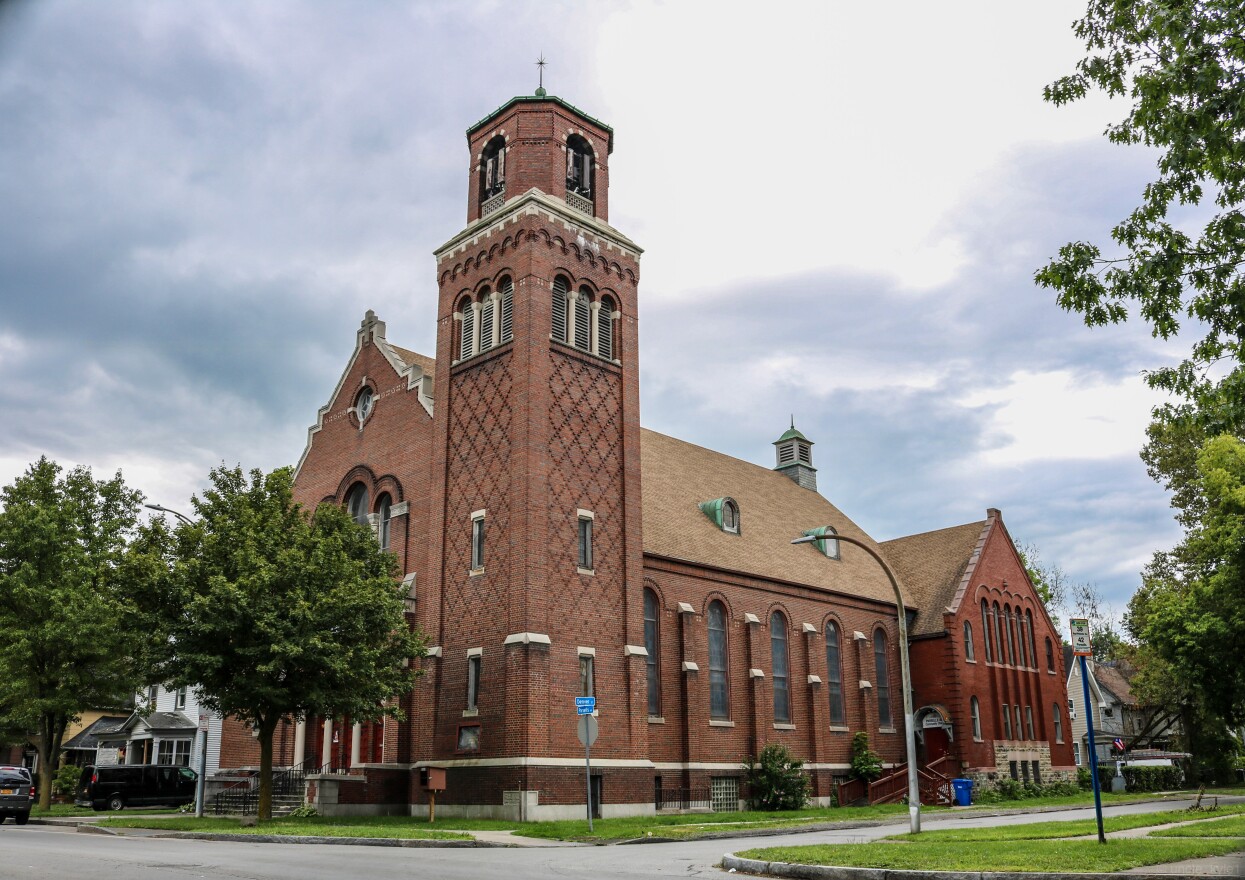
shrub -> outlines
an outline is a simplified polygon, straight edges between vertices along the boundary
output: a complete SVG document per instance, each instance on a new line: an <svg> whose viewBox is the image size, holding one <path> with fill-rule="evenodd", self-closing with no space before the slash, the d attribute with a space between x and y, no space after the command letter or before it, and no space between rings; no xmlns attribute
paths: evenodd
<svg viewBox="0 0 1245 880"><path fill-rule="evenodd" d="M314 806L304 803L288 813L289 818L309 818L318 816L318 812Z"/></svg>
<svg viewBox="0 0 1245 880"><path fill-rule="evenodd" d="M879 755L869 748L868 734L863 731L859 731L853 735L851 747L851 777L870 782L878 778L882 772L882 761Z"/></svg>
<svg viewBox="0 0 1245 880"><path fill-rule="evenodd" d="M1124 766L1123 773L1129 792L1149 792L1167 790L1179 788L1183 781L1183 775L1179 767L1171 766Z"/></svg>
<svg viewBox="0 0 1245 880"><path fill-rule="evenodd" d="M773 743L764 747L756 759L745 762L746 778L749 788L749 800L753 809L770 811L800 809L807 801L809 782L802 769L803 761L795 758L786 747L780 744Z"/></svg>
<svg viewBox="0 0 1245 880"><path fill-rule="evenodd" d="M58 795L72 797L76 791L77 784L81 776L82 768L77 766L65 765L58 770L53 778L53 792Z"/></svg>

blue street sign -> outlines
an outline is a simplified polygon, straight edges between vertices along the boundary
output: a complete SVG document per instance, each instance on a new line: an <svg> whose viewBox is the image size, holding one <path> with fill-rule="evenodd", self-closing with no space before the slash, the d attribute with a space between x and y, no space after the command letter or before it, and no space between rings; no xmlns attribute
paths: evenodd
<svg viewBox="0 0 1245 880"><path fill-rule="evenodd" d="M575 703L577 711L577 715L590 715L596 710L596 697L575 697Z"/></svg>

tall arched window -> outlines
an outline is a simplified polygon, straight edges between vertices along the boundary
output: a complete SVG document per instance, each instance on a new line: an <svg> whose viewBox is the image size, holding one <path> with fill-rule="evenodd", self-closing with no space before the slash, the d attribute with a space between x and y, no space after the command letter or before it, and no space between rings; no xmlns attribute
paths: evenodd
<svg viewBox="0 0 1245 880"><path fill-rule="evenodd" d="M568 191L590 198L593 192L594 160L592 148L584 138L573 134L567 141L566 187Z"/></svg>
<svg viewBox="0 0 1245 880"><path fill-rule="evenodd" d="M554 281L552 292L552 334L554 339L564 343L568 341L568 329L567 325L568 311L568 301L569 281L563 276L557 276Z"/></svg>
<svg viewBox="0 0 1245 880"><path fill-rule="evenodd" d="M879 626L874 633L874 647L877 703L879 727L893 727L893 720L889 695L889 678L887 644L887 638L885 632Z"/></svg>
<svg viewBox="0 0 1245 880"><path fill-rule="evenodd" d="M829 719L831 725L838 726L846 724L842 684L840 632L835 623L831 621L826 623L825 634L828 679L827 690L829 701Z"/></svg>
<svg viewBox="0 0 1245 880"><path fill-rule="evenodd" d="M1050 638L1046 636L1045 641L1046 663L1049 672L1055 672L1055 662L1052 642Z"/></svg>
<svg viewBox="0 0 1245 880"><path fill-rule="evenodd" d="M386 551L390 550L391 528L391 499L389 494L383 493L379 498L377 504L377 511L379 522L379 529L378 538L381 550Z"/></svg>
<svg viewBox="0 0 1245 880"><path fill-rule="evenodd" d="M1056 743L1064 743L1063 733L1062 716L1060 707L1058 703L1052 703L1052 714Z"/></svg>
<svg viewBox="0 0 1245 880"><path fill-rule="evenodd" d="M494 303L490 288L486 286L480 294L478 300L480 308L480 340L479 349L482 353L493 346L493 338L495 322L494 309Z"/></svg>
<svg viewBox="0 0 1245 880"><path fill-rule="evenodd" d="M615 310L615 302L610 296L602 296L597 317L598 329L598 337L597 352L602 358L613 359L614 351L613 314Z"/></svg>
<svg viewBox="0 0 1245 880"><path fill-rule="evenodd" d="M1028 640L1025 617L1021 612L1021 608L1017 607L1016 612L1016 619L1018 634L1018 654L1021 667L1026 667L1030 666L1028 650Z"/></svg>
<svg viewBox="0 0 1245 880"><path fill-rule="evenodd" d="M504 277L499 283L499 289L501 293L500 314L500 331L499 336L501 344L511 341L513 337L513 281L508 277Z"/></svg>
<svg viewBox="0 0 1245 880"><path fill-rule="evenodd" d="M650 589L644 589L644 624L645 646L647 653L646 661L647 707L648 715L656 717L661 715L659 668L658 654L660 646L659 633L659 603L655 592Z"/></svg>
<svg viewBox="0 0 1245 880"><path fill-rule="evenodd" d="M505 140L503 136L499 135L491 139L483 151L481 166L481 199L484 200L499 193L505 192Z"/></svg>
<svg viewBox="0 0 1245 880"><path fill-rule="evenodd" d="M1003 623L1001 620L1002 614L998 603L994 602L991 608L991 627L994 638L996 650L995 652L996 662L1002 664L1006 662L1005 655L1005 644L1002 632Z"/></svg>
<svg viewBox="0 0 1245 880"><path fill-rule="evenodd" d="M972 627L970 622L966 620L963 624L964 640L964 651L966 660L971 661L975 661L975 654Z"/></svg>
<svg viewBox="0 0 1245 880"><path fill-rule="evenodd" d="M1030 661L1029 665L1036 668L1038 664L1038 658L1033 623L1033 619L1032 612L1026 608L1025 616L1026 626L1028 634L1028 640L1030 652Z"/></svg>
<svg viewBox="0 0 1245 880"><path fill-rule="evenodd" d="M981 730L980 709L978 698L974 696L970 698L970 713L972 729L972 733L974 740L981 740L982 736Z"/></svg>
<svg viewBox="0 0 1245 880"><path fill-rule="evenodd" d="M712 718L726 719L730 717L728 675L728 665L727 620L725 607L722 602L715 600L709 604L707 619L708 628L710 703L710 714Z"/></svg>
<svg viewBox="0 0 1245 880"><path fill-rule="evenodd" d="M369 491L363 483L357 483L352 486L347 495L346 504L348 513L355 522L364 525L369 525Z"/></svg>
<svg viewBox="0 0 1245 880"><path fill-rule="evenodd" d="M1004 739L1010 740L1012 736L1009 709L1007 704L1003 704L1001 708L1002 725L1004 733Z"/></svg>
<svg viewBox="0 0 1245 880"><path fill-rule="evenodd" d="M989 607L987 602L984 598L981 602L982 627L983 643L985 650L985 658L987 662L994 662L994 656L989 621Z"/></svg>
<svg viewBox="0 0 1245 880"><path fill-rule="evenodd" d="M580 288L574 303L574 326L573 343L575 347L585 351L590 351L591 330L592 294L591 289L585 285Z"/></svg>
<svg viewBox="0 0 1245 880"><path fill-rule="evenodd" d="M1001 623L1005 630L1006 636L1007 665L1015 665L1014 617L1010 605L1005 605L1003 609L1003 614L1001 618Z"/></svg>
<svg viewBox="0 0 1245 880"><path fill-rule="evenodd" d="M791 718L790 709L788 647L787 640L787 620L781 612L776 611L770 616L772 680L774 719L775 723L789 723Z"/></svg>
<svg viewBox="0 0 1245 880"><path fill-rule="evenodd" d="M461 322L461 329L459 359L464 360L472 356L474 352L475 328L475 310L473 302L470 298L464 298L460 304Z"/></svg>

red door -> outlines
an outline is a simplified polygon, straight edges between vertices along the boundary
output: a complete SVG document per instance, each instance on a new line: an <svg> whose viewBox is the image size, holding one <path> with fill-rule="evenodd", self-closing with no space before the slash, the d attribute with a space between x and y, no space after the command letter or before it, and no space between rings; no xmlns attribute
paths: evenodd
<svg viewBox="0 0 1245 880"><path fill-rule="evenodd" d="M938 727L936 728L928 728L923 731L924 737L924 757L923 764L928 765L945 756L949 750L949 739L945 729Z"/></svg>

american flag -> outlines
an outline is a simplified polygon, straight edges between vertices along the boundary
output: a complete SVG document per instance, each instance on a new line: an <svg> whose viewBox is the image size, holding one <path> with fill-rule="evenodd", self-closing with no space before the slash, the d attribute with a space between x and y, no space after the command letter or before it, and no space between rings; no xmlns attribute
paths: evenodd
<svg viewBox="0 0 1245 880"><path fill-rule="evenodd" d="M1113 745L1115 749L1121 752L1125 751L1125 746L1124 741L1120 738L1115 738L1113 741Z"/></svg>

